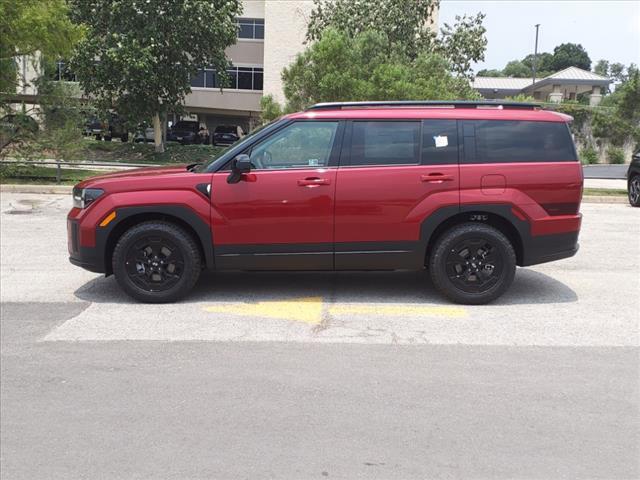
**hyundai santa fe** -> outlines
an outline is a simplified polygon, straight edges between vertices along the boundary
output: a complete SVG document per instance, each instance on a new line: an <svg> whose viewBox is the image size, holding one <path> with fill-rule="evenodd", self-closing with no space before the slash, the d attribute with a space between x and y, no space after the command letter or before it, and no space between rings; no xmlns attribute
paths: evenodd
<svg viewBox="0 0 640 480"><path fill-rule="evenodd" d="M79 183L73 190L74 205L68 216L68 246L72 263L92 271L113 275L126 293L143 302L166 302L180 299L193 288L202 270L428 270L434 287L455 303L484 304L501 296L513 281L516 268L567 258L577 253L583 177L568 125L572 118L531 104L483 102L357 102L318 104L302 112L287 115L250 134L206 164L143 169L94 177Z"/></svg>

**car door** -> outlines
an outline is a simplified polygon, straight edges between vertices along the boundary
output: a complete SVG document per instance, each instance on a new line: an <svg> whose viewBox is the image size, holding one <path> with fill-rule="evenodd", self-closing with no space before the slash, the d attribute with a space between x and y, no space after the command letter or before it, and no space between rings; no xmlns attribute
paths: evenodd
<svg viewBox="0 0 640 480"><path fill-rule="evenodd" d="M337 161L342 128L339 121L312 121L300 120L288 124L246 151L251 160L252 169L236 183L227 183L228 169L214 174L211 196L212 206L212 226L217 269L311 269L324 270L333 268L333 224Z"/></svg>
<svg viewBox="0 0 640 480"><path fill-rule="evenodd" d="M425 247L420 238L422 222L439 207L459 204L459 188L457 125L455 120L377 120L373 121L353 121L347 127L340 167L337 174L335 232L335 269L388 269L420 267L424 263Z"/></svg>

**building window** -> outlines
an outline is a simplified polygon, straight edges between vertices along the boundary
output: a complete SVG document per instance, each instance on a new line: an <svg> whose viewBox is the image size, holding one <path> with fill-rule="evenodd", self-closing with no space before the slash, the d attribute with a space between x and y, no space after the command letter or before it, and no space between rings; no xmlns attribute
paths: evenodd
<svg viewBox="0 0 640 480"><path fill-rule="evenodd" d="M227 70L229 81L229 85L223 85L223 88L238 90L251 90L258 91L263 89L263 67L239 67L233 66ZM219 77L213 68L206 68L191 76L191 86L201 88L221 88L221 82Z"/></svg>
<svg viewBox="0 0 640 480"><path fill-rule="evenodd" d="M239 31L238 32L238 38L245 39L264 39L264 19L260 19L239 18L237 21Z"/></svg>
<svg viewBox="0 0 640 480"><path fill-rule="evenodd" d="M67 64L63 61L56 61L55 69L52 75L52 79L55 81L65 81L76 82L77 80L75 73L70 70Z"/></svg>

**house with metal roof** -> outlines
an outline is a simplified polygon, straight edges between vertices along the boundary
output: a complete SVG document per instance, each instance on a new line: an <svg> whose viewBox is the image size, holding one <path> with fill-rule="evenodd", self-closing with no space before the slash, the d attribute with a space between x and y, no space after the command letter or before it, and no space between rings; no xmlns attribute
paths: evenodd
<svg viewBox="0 0 640 480"><path fill-rule="evenodd" d="M592 106L598 105L602 97L602 92L607 89L611 82L609 78L572 66L541 79L537 79L535 83L529 78L491 77L476 77L471 85L486 99L501 99L516 96L520 94L527 95L544 102L560 102L564 100L576 100L580 94L588 94Z"/></svg>

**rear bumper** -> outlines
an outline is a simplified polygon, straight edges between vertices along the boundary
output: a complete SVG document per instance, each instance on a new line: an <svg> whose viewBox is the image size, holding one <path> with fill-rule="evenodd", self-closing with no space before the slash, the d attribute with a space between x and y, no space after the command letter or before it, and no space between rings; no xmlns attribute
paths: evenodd
<svg viewBox="0 0 640 480"><path fill-rule="evenodd" d="M577 252L579 248L578 239L579 231L573 232L529 237L524 246L522 266L529 266L553 261L574 256Z"/></svg>

